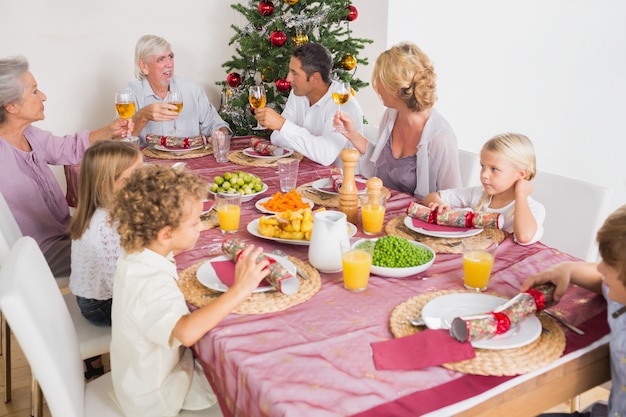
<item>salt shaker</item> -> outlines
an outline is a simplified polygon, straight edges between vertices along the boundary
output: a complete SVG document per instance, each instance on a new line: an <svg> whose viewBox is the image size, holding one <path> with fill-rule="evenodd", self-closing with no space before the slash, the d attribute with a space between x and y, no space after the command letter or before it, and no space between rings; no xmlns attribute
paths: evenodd
<svg viewBox="0 0 626 417"><path fill-rule="evenodd" d="M339 191L339 210L347 215L347 221L353 224L357 224L358 220L358 191L355 179L355 167L360 155L359 151L355 149L345 149L341 151L340 156L343 166L343 181Z"/></svg>

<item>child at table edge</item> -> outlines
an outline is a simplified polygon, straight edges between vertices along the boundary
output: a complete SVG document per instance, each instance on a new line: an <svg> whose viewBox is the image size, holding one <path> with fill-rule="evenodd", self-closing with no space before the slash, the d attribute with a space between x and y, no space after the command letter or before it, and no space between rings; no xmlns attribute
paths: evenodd
<svg viewBox="0 0 626 417"><path fill-rule="evenodd" d="M200 410L215 405L216 399L200 366L192 356L190 347L213 328L248 296L268 273L266 261L255 263L263 248L247 247L235 268L235 281L232 287L213 302L191 313L177 284L178 275L173 255L192 248L197 241L201 228L200 216L203 206L202 202L208 192L208 184L191 172L156 165L146 165L133 172L126 184L117 194L111 211L113 220L117 221L123 254L119 257L114 281L112 317L111 367L113 386L112 396L126 415L157 416L176 416L181 409Z"/></svg>
<svg viewBox="0 0 626 417"><path fill-rule="evenodd" d="M481 170L480 174L481 186L436 191L427 195L424 200L424 204L433 210L440 210L444 212L452 208L471 208L476 211L500 213L505 220L501 230L513 234L516 242L522 245L532 244L540 240L543 234L543 224L545 217L545 207L530 197L533 190L531 180L536 176L536 161L533 144L525 135L514 133L504 133L493 137L484 144L480 152Z"/></svg>
<svg viewBox="0 0 626 417"><path fill-rule="evenodd" d="M578 262L566 262L558 264L528 278L522 285L520 292L525 291L534 286L544 283L552 283L556 285L554 296L555 301L559 301L571 283L603 295L607 302L607 317L610 328L610 350L612 383L607 412L606 407L603 403L594 403L589 410L582 413L557 413L543 414L542 416L587 416L591 417L610 416L622 416L626 414L626 313L626 272L626 205L623 205L609 215L597 233L597 239L601 259L600 263Z"/></svg>

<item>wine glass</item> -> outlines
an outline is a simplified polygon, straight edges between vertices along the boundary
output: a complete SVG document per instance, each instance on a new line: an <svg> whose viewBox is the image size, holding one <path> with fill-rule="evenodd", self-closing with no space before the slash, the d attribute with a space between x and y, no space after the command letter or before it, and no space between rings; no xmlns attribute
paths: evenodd
<svg viewBox="0 0 626 417"><path fill-rule="evenodd" d="M183 104L182 93L178 91L172 91L170 90L166 98L167 102L176 106L175 112L181 113L183 108ZM177 130L176 122L176 118L174 121L174 128L172 132L175 136L181 132Z"/></svg>
<svg viewBox="0 0 626 417"><path fill-rule="evenodd" d="M266 93L264 87L261 85L252 85L249 89L249 102L252 108L256 109L264 107L266 104ZM257 125L251 130L266 130L257 120Z"/></svg>
<svg viewBox="0 0 626 417"><path fill-rule="evenodd" d="M341 105L346 103L350 97L351 91L350 82L335 81L332 85L332 89L331 94L333 101L338 104L339 108L339 112L341 112ZM334 130L337 132L344 133L344 129L342 127L338 127Z"/></svg>
<svg viewBox="0 0 626 417"><path fill-rule="evenodd" d="M119 117L125 119L130 119L135 113L135 103L133 93L130 91L125 91L121 92L117 92L115 95L115 105L116 111ZM135 142L134 137L131 136L130 129L125 139L125 140L129 142Z"/></svg>

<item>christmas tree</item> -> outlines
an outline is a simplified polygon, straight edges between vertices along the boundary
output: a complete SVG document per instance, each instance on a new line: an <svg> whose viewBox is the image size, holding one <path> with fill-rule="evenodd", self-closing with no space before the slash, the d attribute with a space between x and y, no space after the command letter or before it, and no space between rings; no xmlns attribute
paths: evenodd
<svg viewBox="0 0 626 417"><path fill-rule="evenodd" d="M291 54L295 47L307 42L316 42L322 44L331 51L334 59L333 78L348 81L355 92L369 84L355 77L357 64L367 65L367 58L358 58L358 53L366 43L372 43L370 39L352 38L349 26L358 16L358 10L347 0L328 0L324 1L304 0L249 0L248 5L234 4L230 6L245 16L249 23L243 28L231 25L236 34L231 38L229 45L235 45L236 55L222 65L227 71L226 80L216 84L223 86L222 99L219 112L222 118L229 123L235 135L247 135L253 133L252 127L257 124L248 101L248 90L251 85L263 84L267 95L267 105L281 113L290 91L290 85L286 80ZM271 133L254 131L255 135Z"/></svg>

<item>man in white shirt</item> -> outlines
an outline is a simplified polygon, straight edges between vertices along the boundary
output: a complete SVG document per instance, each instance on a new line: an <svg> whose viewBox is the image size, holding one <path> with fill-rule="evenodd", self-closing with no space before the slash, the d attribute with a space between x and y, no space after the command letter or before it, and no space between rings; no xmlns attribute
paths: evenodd
<svg viewBox="0 0 626 417"><path fill-rule="evenodd" d="M334 165L341 166L339 155L342 149L353 147L342 133L336 132L333 123L333 116L339 109L338 105L332 100L331 93L333 82L330 78L333 62L331 53L319 43L307 43L294 49L289 66L289 73L286 79L291 85L292 90L282 114L278 114L274 109L267 107L256 109L255 117L265 127L274 130L271 136L271 142L275 145L291 149L324 166ZM358 131L362 133L363 123L363 113L356 99L352 97L341 107L341 111L349 114L354 122Z"/></svg>

